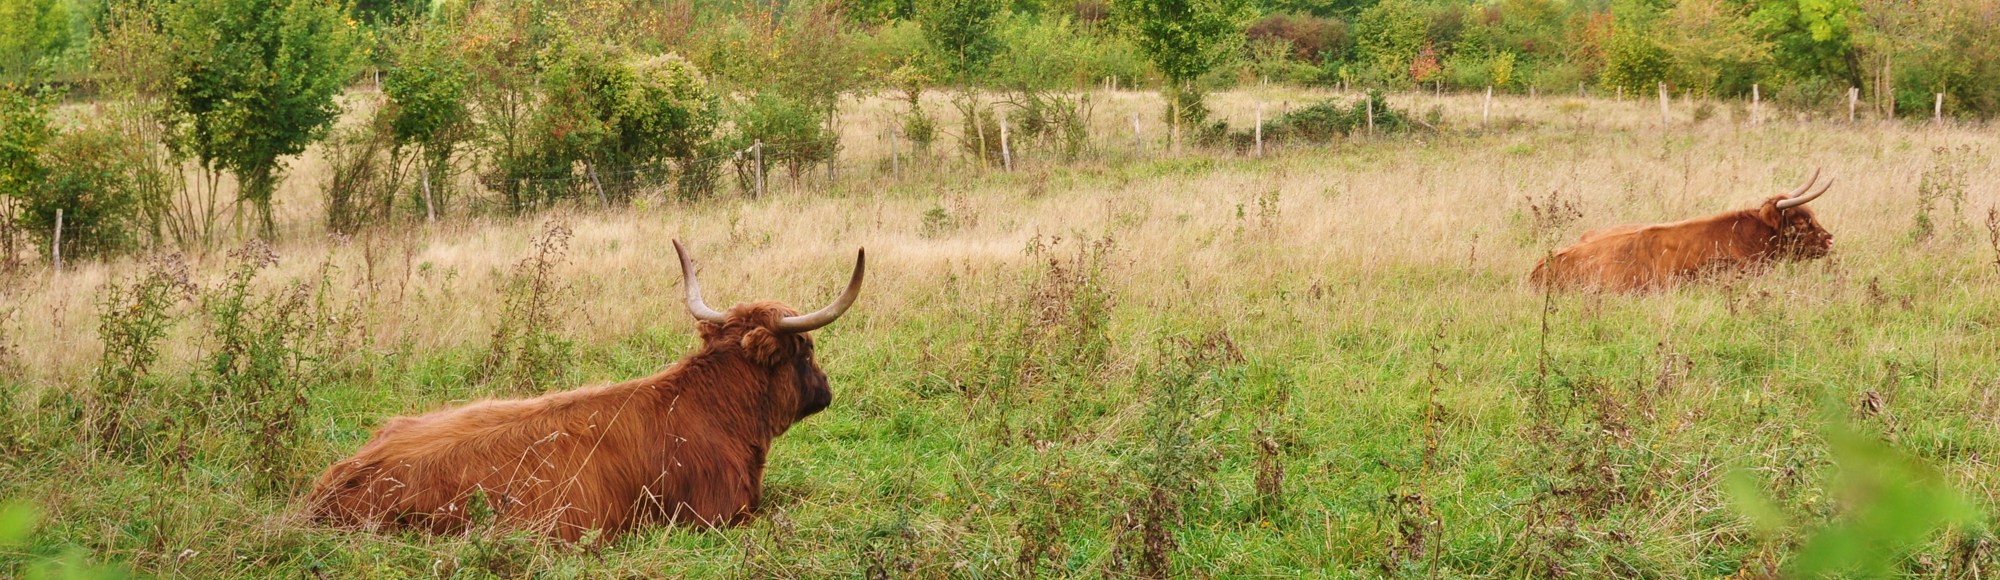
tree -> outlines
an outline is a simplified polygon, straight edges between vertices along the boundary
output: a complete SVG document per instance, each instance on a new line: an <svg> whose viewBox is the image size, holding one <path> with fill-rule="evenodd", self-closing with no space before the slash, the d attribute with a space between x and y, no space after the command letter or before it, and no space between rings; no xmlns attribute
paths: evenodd
<svg viewBox="0 0 2000 580"><path fill-rule="evenodd" d="M392 70L382 82L382 89L388 101L385 111L394 145L390 155L398 158L408 149L420 151L421 199L429 219L433 219L449 201L449 169L458 145L472 135L472 116L467 104L467 85L473 80L470 66L454 48L450 32L435 21L409 23L399 41L390 49Z"/></svg>
<svg viewBox="0 0 2000 580"><path fill-rule="evenodd" d="M1765 38L1774 43L1772 54L1778 67L1790 75L1803 78L1837 78L1853 87L1862 85L1853 32L1860 19L1859 7L1854 0L1756 0L1749 18Z"/></svg>
<svg viewBox="0 0 2000 580"><path fill-rule="evenodd" d="M212 189L221 171L231 172L237 181L239 211L245 202L256 212L264 236L276 234L270 204L282 171L281 158L298 154L326 133L341 111L334 99L361 58L362 34L346 16L340 4L329 0L185 0L166 5L164 28L171 41L175 82L166 102L171 146L199 161Z"/></svg>
<svg viewBox="0 0 2000 580"><path fill-rule="evenodd" d="M1175 127L1205 121L1207 112L1194 81L1234 54L1243 42L1247 25L1255 15L1248 0L1122 0L1113 5L1114 18L1131 35L1140 51L1152 62L1165 79L1163 91L1168 101L1168 118Z"/></svg>
<svg viewBox="0 0 2000 580"><path fill-rule="evenodd" d="M927 4L918 14L924 35L943 71L945 79L955 84L959 92L953 103L966 123L960 134L961 142L984 162L992 157L987 127L992 112L983 109L975 90L974 80L985 73L1002 48L997 32L999 19L1005 8L1003 0L942 0Z"/></svg>
<svg viewBox="0 0 2000 580"><path fill-rule="evenodd" d="M63 3L58 0L0 0L0 82L25 83L41 79L46 72L45 61L67 49L71 42L69 15Z"/></svg>
<svg viewBox="0 0 2000 580"><path fill-rule="evenodd" d="M1723 0L1683 0L1662 16L1660 27L1675 33L1660 35L1658 46L1673 61L1675 77L1689 89L1736 94L1747 92L1755 70L1770 58L1771 45L1759 39L1750 21Z"/></svg>
<svg viewBox="0 0 2000 580"><path fill-rule="evenodd" d="M940 0L926 4L918 14L925 38L935 52L952 81L962 84L970 83L974 77L982 73L1002 48L997 33L998 20L1004 9L1002 0Z"/></svg>
<svg viewBox="0 0 2000 580"><path fill-rule="evenodd" d="M136 148L115 132L97 124L60 134L49 123L45 101L11 90L0 90L0 197L10 201L9 211L18 210L20 222L46 238L54 235L60 213L64 256L95 255L117 250L128 244L138 208L131 177L136 173L130 166Z"/></svg>

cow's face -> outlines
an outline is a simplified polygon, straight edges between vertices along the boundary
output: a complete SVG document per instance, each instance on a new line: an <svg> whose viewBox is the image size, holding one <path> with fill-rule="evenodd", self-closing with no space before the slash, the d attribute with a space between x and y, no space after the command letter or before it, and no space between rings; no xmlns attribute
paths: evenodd
<svg viewBox="0 0 2000 580"><path fill-rule="evenodd" d="M858 251L854 271L846 289L828 306L804 315L775 301L740 304L726 313L714 311L702 300L692 261L679 242L674 242L682 269L689 311L701 324L703 337L709 349L736 350L747 362L764 370L767 390L762 394L773 412L790 412L794 422L825 409L830 404L832 396L826 375L816 362L813 341L808 333L836 321L857 300L865 271L865 252Z"/></svg>
<svg viewBox="0 0 2000 580"><path fill-rule="evenodd" d="M816 361L814 340L808 333L781 331L774 326L776 321L788 316L797 316L796 311L774 302L738 305L727 313L728 321L722 324L699 323L708 348L738 354L748 366L759 369L765 380L760 398L771 407L769 411L794 421L803 419L826 408L833 399L828 378Z"/></svg>
<svg viewBox="0 0 2000 580"><path fill-rule="evenodd" d="M1783 259L1800 260L1819 259L1830 253L1833 243L1833 235L1819 223L1811 210L1803 206L1784 209L1776 207L1782 197L1767 201L1760 211L1760 219L1775 227L1776 235L1774 253Z"/></svg>

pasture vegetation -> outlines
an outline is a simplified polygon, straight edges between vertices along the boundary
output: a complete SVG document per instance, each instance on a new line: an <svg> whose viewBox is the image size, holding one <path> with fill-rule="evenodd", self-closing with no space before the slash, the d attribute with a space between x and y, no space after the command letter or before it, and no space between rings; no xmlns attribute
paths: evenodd
<svg viewBox="0 0 2000 580"><path fill-rule="evenodd" d="M156 575L264 577L948 576L1709 577L1995 577L2000 442L2000 232L1989 129L1787 119L1752 126L1741 112L1697 122L1683 109L1663 133L1653 101L1504 98L1484 129L1477 97L1390 94L1426 128L1397 136L1336 135L1330 145L1276 147L1263 159L1211 150L1133 154L1126 118L1164 105L1158 93L1096 93L1091 154L1063 162L1052 144L1005 173L936 151L892 177L885 129L906 124L903 98L844 102L840 177L776 175L765 197L635 198L627 208L568 202L533 217L472 217L425 226L324 234L316 183L288 176L275 197L281 241L232 250L78 263L61 272L24 269L0 284L0 497L25 499L42 516L32 535L17 534L20 510L0 518L0 569L20 572L66 552ZM766 512L744 527L715 531L663 527L572 547L485 525L463 536L376 535L315 528L295 513L311 476L357 447L383 419L488 397L521 396L648 374L696 345L669 247L676 237L699 253L711 303L773 298L810 308L835 294L856 245L869 249L871 272L857 308L817 337L836 400L779 440L768 464ZM1736 210L1790 186L1818 165L1839 181L1813 208L1837 239L1830 258L1645 295L1539 294L1523 282L1534 261L1589 228ZM1209 94L1213 114L1243 124L1258 103L1306 103L1327 94L1277 89ZM962 126L954 110L933 110L941 127Z"/></svg>

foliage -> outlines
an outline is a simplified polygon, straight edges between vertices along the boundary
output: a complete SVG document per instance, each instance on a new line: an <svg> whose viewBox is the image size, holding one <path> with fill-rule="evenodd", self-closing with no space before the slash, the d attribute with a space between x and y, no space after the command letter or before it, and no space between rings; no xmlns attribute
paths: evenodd
<svg viewBox="0 0 2000 580"><path fill-rule="evenodd" d="M1659 26L1670 33L1659 35L1658 46L1672 63L1678 83L1688 88L1712 93L1737 94L1748 92L1756 69L1764 65L1771 55L1771 47L1758 36L1750 21L1723 0L1682 0L1663 14Z"/></svg>
<svg viewBox="0 0 2000 580"><path fill-rule="evenodd" d="M1005 9L1003 0L942 0L934 2L926 2L917 12L925 38L950 79L959 83L964 83L983 73L988 65L1003 48L997 34L998 22Z"/></svg>
<svg viewBox="0 0 2000 580"><path fill-rule="evenodd" d="M1635 95L1647 95L1655 91L1658 84L1665 81L1670 71L1669 55L1645 32L1621 28L1608 42L1605 51L1605 68L1599 82L1607 89L1620 89Z"/></svg>
<svg viewBox="0 0 2000 580"><path fill-rule="evenodd" d="M1773 57L1780 68L1793 76L1829 78L1843 81L1853 87L1861 84L1860 71L1855 69L1854 31L1862 15L1855 0L1758 0L1750 3L1755 8L1747 20L1760 31L1760 36L1773 42Z"/></svg>
<svg viewBox="0 0 2000 580"><path fill-rule="evenodd" d="M47 169L43 164L43 154L56 134L47 117L47 104L45 100L10 86L0 87L0 197L22 199L34 194L42 185Z"/></svg>
<svg viewBox="0 0 2000 580"><path fill-rule="evenodd" d="M19 214L11 218L46 241L55 237L59 212L63 253L66 258L98 256L113 253L134 245L141 226L141 207L133 177L138 160L136 148L104 124L96 123L59 134L46 118L47 109L41 100L11 91L0 91L0 158L0 197L10 198Z"/></svg>
<svg viewBox="0 0 2000 580"><path fill-rule="evenodd" d="M326 0L186 0L165 5L164 29L170 38L174 83L165 115L172 129L170 144L198 160L206 171L229 171L239 184L239 203L247 203L256 212L265 236L276 233L270 203L282 170L281 158L298 154L324 134L341 112L335 100L360 58L364 37L337 3Z"/></svg>
<svg viewBox="0 0 2000 580"><path fill-rule="evenodd" d="M474 79L465 55L454 51L451 32L436 21L423 21L407 24L399 38L390 48L390 64L394 69L382 80L382 92L386 99L382 113L388 120L388 135L393 139L391 151L397 157L406 150L415 149L421 162L422 200L429 216L450 205L451 191L450 167L460 144L472 136L473 127L467 87Z"/></svg>
<svg viewBox="0 0 2000 580"><path fill-rule="evenodd" d="M1990 536L1981 507L1947 482L1942 474L1918 457L1835 420L1827 436L1836 470L1830 488L1841 509L1835 518L1811 531L1789 564L1787 576L1801 578L1899 578L1912 554L1941 534L1968 530L1975 536ZM1729 483L1733 502L1765 533L1778 533L1793 526L1779 507L1773 505L1746 474L1738 474ZM1969 562L1953 565L1961 573L1976 576L1985 563Z"/></svg>
<svg viewBox="0 0 2000 580"><path fill-rule="evenodd" d="M1265 139L1276 142L1291 141L1310 143L1326 143L1360 132L1366 132L1369 127L1369 102L1363 99L1355 99L1345 104L1338 99L1328 99L1289 112L1277 118L1267 121L1263 131ZM1379 90L1371 90L1365 99L1373 99L1373 128L1377 133L1390 134L1408 131L1412 126L1407 113L1390 105ZM1232 140L1242 143L1253 136L1238 133Z"/></svg>
<svg viewBox="0 0 2000 580"><path fill-rule="evenodd" d="M1392 84L1407 84L1413 80L1409 73L1411 66L1425 46L1428 22L1420 7L1412 0L1383 0L1360 14L1354 24L1357 52L1366 56L1365 64L1377 79Z"/></svg>
<svg viewBox="0 0 2000 580"><path fill-rule="evenodd" d="M1292 58L1308 63L1317 63L1326 60L1343 60L1347 55L1353 42L1347 23L1335 18L1298 14L1276 13L1264 16L1253 23L1246 29L1246 37L1253 42L1261 40L1281 40Z"/></svg>
<svg viewBox="0 0 2000 580"><path fill-rule="evenodd" d="M65 256L101 256L130 248L138 242L137 233L142 229L139 193L134 177L138 172L140 152L109 126L93 124L57 136L49 145L42 162L45 171L41 186L23 198L21 222L46 236L53 235L57 211L61 209L63 249Z"/></svg>
<svg viewBox="0 0 2000 580"><path fill-rule="evenodd" d="M52 79L55 74L70 71L62 70L74 67L61 61L82 44L80 36L72 29L72 22L78 15L71 14L71 3L65 0L0 0L0 84L29 85Z"/></svg>
<svg viewBox="0 0 2000 580"><path fill-rule="evenodd" d="M1175 127L1202 126L1209 112L1202 101L1202 91L1193 85L1194 81L1234 55L1244 40L1244 27L1254 15L1247 0L1122 0L1113 5L1113 17L1164 78L1163 94L1167 99L1165 115Z"/></svg>

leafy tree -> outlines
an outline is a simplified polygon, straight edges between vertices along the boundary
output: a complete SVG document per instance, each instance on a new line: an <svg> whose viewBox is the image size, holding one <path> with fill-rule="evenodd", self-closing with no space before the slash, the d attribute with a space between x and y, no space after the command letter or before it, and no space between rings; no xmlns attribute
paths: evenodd
<svg viewBox="0 0 2000 580"><path fill-rule="evenodd" d="M1771 45L1759 39L1752 24L1737 10L1722 0L1682 0L1662 16L1661 29L1675 32L1659 36L1659 47L1673 62L1674 76L1688 88L1730 94L1747 92L1755 70L1770 58Z"/></svg>
<svg viewBox="0 0 2000 580"><path fill-rule="evenodd" d="M40 79L46 72L46 60L66 50L74 42L70 33L70 16L66 7L60 0L0 0L0 82L25 83Z"/></svg>
<svg viewBox="0 0 2000 580"><path fill-rule="evenodd" d="M388 101L383 113L388 117L390 134L394 142L392 156L400 157L406 149L420 151L421 199L428 215L434 218L449 202L449 168L460 143L472 136L472 115L468 105L467 85L473 81L470 66L452 44L453 37L438 21L411 23L391 50L392 71L382 80L382 89Z"/></svg>
<svg viewBox="0 0 2000 580"><path fill-rule="evenodd" d="M1793 76L1808 78L1819 77L1837 79L1855 87L1862 84L1855 47L1854 30L1860 18L1859 7L1854 0L1754 0L1754 10L1748 17L1764 38L1774 43L1772 56L1780 69Z"/></svg>
<svg viewBox="0 0 2000 580"><path fill-rule="evenodd" d="M43 180L46 170L41 161L42 154L54 137L54 132L48 123L45 101L9 86L0 86L0 197L20 200L33 193Z"/></svg>
<svg viewBox="0 0 2000 580"><path fill-rule="evenodd" d="M941 0L926 4L919 13L924 35L952 80L964 84L982 73L1002 48L997 33L998 20L1006 5L1000 0Z"/></svg>
<svg viewBox="0 0 2000 580"><path fill-rule="evenodd" d="M974 80L985 73L1002 48L997 30L999 19L1005 8L1004 0L941 0L927 5L918 13L924 36L944 73L945 79L958 85L959 93L953 101L966 125L960 133L961 142L969 145L966 149L976 151L981 160L991 159L988 134L983 121L991 117L991 112L984 109L975 91Z"/></svg>
<svg viewBox="0 0 2000 580"><path fill-rule="evenodd" d="M1425 46L1428 22L1418 5L1411 0L1385 0L1362 12L1355 23L1357 49L1378 80L1394 83L1409 82L1411 66Z"/></svg>
<svg viewBox="0 0 2000 580"><path fill-rule="evenodd" d="M265 236L275 234L270 202L282 171L281 158L297 154L324 134L341 113L335 98L361 57L362 34L333 0L185 0L166 5L165 31L172 40L172 66L176 79L166 103L171 145L199 161L212 187L218 171L233 173L239 187L237 203L253 206Z"/></svg>
<svg viewBox="0 0 2000 580"><path fill-rule="evenodd" d="M1177 127L1190 123L1199 124L1206 119L1207 111L1193 82L1233 55L1243 43L1246 27L1255 14L1247 0L1121 0L1113 5L1114 19L1128 31L1141 53L1147 56L1164 77L1169 120Z"/></svg>

